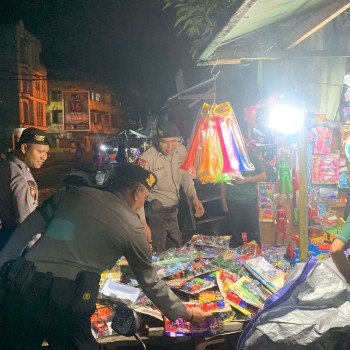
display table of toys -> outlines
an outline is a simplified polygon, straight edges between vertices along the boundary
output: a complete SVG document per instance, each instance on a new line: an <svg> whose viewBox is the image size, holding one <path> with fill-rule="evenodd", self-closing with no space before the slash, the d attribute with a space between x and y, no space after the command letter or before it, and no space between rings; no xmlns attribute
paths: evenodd
<svg viewBox="0 0 350 350"><path fill-rule="evenodd" d="M121 303L136 312L140 327L137 332L145 337L182 338L202 337L200 339L218 338L222 335L241 332L247 322L262 309L267 298L283 286L285 276L291 264L284 260L285 247L281 248L275 247L266 249L266 255L255 242L249 242L238 248L232 249L228 247L230 236L212 236L196 235L181 248L169 250L158 256L153 256L153 262L160 276L188 307L199 306L204 310L213 312L213 316L200 324L193 324L180 318L172 322L164 316L142 292L133 276L124 259L120 259L114 268L102 274L100 286L100 303L91 319L93 334L100 343L114 342L125 338L117 335L112 328L112 322L115 311L115 305ZM109 306L106 300L112 301Z"/></svg>

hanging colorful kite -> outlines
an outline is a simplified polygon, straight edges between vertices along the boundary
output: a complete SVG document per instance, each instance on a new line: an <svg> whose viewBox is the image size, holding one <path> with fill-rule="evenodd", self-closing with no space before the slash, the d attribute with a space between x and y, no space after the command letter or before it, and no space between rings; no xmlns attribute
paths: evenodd
<svg viewBox="0 0 350 350"><path fill-rule="evenodd" d="M216 105L204 104L202 110L202 117L197 120L187 157L181 168L194 176L198 177L201 183L208 183L227 182L238 177L242 177L240 171L250 171L255 169L250 161L241 132L231 105L227 102Z"/></svg>

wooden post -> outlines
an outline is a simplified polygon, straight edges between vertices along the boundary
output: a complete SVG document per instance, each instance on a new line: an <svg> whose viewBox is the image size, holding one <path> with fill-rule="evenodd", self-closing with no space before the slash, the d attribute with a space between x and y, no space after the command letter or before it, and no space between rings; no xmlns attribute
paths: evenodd
<svg viewBox="0 0 350 350"><path fill-rule="evenodd" d="M307 213L308 193L307 170L307 151L306 128L304 127L299 133L298 142L298 151L299 173L299 198L298 202L299 222L299 254L300 262L306 262L308 258L308 220Z"/></svg>

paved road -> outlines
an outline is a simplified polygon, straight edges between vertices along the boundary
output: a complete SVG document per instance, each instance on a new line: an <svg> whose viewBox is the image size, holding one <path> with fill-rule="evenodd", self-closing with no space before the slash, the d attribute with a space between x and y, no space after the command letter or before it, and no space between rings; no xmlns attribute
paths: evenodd
<svg viewBox="0 0 350 350"><path fill-rule="evenodd" d="M39 190L39 202L41 203L52 194L57 191L63 187L63 183L62 181L64 177L71 169L75 167L76 163L75 159L75 155L70 153L52 153L41 169L37 170L33 170L33 174L38 184ZM91 165L89 162L88 156L83 162L82 167L87 170L91 169Z"/></svg>

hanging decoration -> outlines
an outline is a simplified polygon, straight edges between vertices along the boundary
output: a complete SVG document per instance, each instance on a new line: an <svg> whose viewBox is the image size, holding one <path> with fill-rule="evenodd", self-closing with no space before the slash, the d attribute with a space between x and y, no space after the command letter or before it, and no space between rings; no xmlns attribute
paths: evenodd
<svg viewBox="0 0 350 350"><path fill-rule="evenodd" d="M233 110L229 102L224 103L211 105L204 103L202 110L202 117L197 120L187 157L181 168L194 176L198 177L201 183L208 183L227 182L238 177L242 177L240 171L250 171L255 169L249 158L242 135Z"/></svg>

